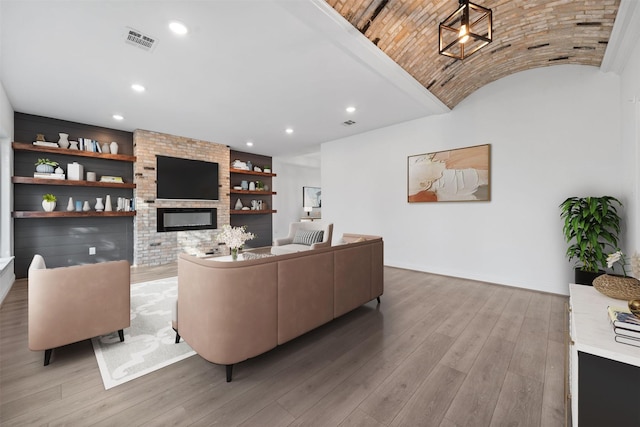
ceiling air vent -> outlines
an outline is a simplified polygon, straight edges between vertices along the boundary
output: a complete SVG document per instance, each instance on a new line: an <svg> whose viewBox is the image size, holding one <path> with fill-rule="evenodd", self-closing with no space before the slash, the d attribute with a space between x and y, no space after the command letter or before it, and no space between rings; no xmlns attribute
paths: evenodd
<svg viewBox="0 0 640 427"><path fill-rule="evenodd" d="M141 32L130 27L126 27L126 34L125 41L126 43L140 48L148 52L152 52L157 44L157 39L152 36L144 34Z"/></svg>
<svg viewBox="0 0 640 427"><path fill-rule="evenodd" d="M345 126L350 126L355 124L356 122L352 120L348 120L341 123Z"/></svg>

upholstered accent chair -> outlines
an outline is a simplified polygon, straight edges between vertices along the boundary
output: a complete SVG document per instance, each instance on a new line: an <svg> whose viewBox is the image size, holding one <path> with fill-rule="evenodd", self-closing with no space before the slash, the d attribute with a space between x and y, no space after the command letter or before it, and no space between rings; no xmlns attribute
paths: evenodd
<svg viewBox="0 0 640 427"><path fill-rule="evenodd" d="M36 253L31 263L28 274L28 327L29 349L35 351L45 351L44 366L48 365L54 348L113 332L118 330L120 341L124 341L124 328L130 327L130 266L128 261L114 261L66 267L46 268L44 258Z"/></svg>
<svg viewBox="0 0 640 427"><path fill-rule="evenodd" d="M333 223L325 223L317 221L309 222L296 222L290 224L288 236L283 238L275 239L273 243L273 253L278 254L289 253L322 248L330 247L332 241Z"/></svg>

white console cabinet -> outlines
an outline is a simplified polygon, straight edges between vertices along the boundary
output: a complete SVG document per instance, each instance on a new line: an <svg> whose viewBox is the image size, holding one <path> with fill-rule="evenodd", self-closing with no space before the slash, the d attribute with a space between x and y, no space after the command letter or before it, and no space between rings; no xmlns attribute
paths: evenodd
<svg viewBox="0 0 640 427"><path fill-rule="evenodd" d="M607 307L611 305L616 306L625 306L627 302L606 297L590 286L570 284L570 379L572 422L574 427L603 426L640 426L640 348L616 342L614 338L615 334L608 318Z"/></svg>

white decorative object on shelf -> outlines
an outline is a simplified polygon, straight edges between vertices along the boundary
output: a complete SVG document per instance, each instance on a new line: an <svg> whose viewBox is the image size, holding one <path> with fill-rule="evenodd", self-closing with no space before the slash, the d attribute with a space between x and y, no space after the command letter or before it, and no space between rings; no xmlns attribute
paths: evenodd
<svg viewBox="0 0 640 427"><path fill-rule="evenodd" d="M249 170L247 163L241 161L236 159L232 164L232 168L242 170Z"/></svg>
<svg viewBox="0 0 640 427"><path fill-rule="evenodd" d="M78 150L78 141L70 141L70 145L69 149L76 150Z"/></svg>
<svg viewBox="0 0 640 427"><path fill-rule="evenodd" d="M255 182L251 181L250 183L249 181L249 191L255 191L256 189Z"/></svg>
<svg viewBox="0 0 640 427"><path fill-rule="evenodd" d="M86 212L91 210L90 206L88 201L85 201L83 207L83 211L85 211Z"/></svg>
<svg viewBox="0 0 640 427"><path fill-rule="evenodd" d="M97 197L99 198L96 198L95 210L99 212L101 212L103 211L105 207L103 203L103 199L101 197Z"/></svg>
<svg viewBox="0 0 640 427"><path fill-rule="evenodd" d="M108 154L109 152L110 154L110 148L109 144L105 142L101 147L102 153Z"/></svg>
<svg viewBox="0 0 640 427"><path fill-rule="evenodd" d="M68 164L67 173L69 181L70 180L83 180L84 176L84 170L82 165L76 162L72 162L74 163Z"/></svg>
<svg viewBox="0 0 640 427"><path fill-rule="evenodd" d="M236 203L235 205L235 209L237 210L241 210L243 207L243 205L240 199L241 198L238 198Z"/></svg>
<svg viewBox="0 0 640 427"><path fill-rule="evenodd" d="M112 211L112 207L111 196L109 195L106 196L105 206L104 210L107 212L108 212Z"/></svg>
<svg viewBox="0 0 640 427"><path fill-rule="evenodd" d="M118 146L117 142L113 141L110 145L110 153L113 154L118 154Z"/></svg>
<svg viewBox="0 0 640 427"><path fill-rule="evenodd" d="M69 135L65 133L59 133L59 139L58 144L61 148L65 148L65 149L69 147L70 143L68 139L68 137Z"/></svg>
<svg viewBox="0 0 640 427"><path fill-rule="evenodd" d="M86 175L87 181L96 181L96 173L94 172L87 172Z"/></svg>
<svg viewBox="0 0 640 427"><path fill-rule="evenodd" d="M49 201L43 200L42 203L43 209L47 212L51 212L55 209L56 205L56 202L54 201Z"/></svg>
<svg viewBox="0 0 640 427"><path fill-rule="evenodd" d="M68 205L67 206L66 210L69 211L74 211L75 209L74 202L72 197L69 197Z"/></svg>

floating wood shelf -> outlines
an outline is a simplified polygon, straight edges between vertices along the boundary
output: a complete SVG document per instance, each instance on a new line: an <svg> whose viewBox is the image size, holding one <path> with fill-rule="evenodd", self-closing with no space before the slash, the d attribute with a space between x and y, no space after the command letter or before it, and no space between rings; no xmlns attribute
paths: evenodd
<svg viewBox="0 0 640 427"><path fill-rule="evenodd" d="M230 173L244 174L249 175L264 176L273 177L278 176L274 173L269 173L252 171L239 169L230 168Z"/></svg>
<svg viewBox="0 0 640 427"><path fill-rule="evenodd" d="M253 191L247 190L239 190L231 189L230 192L231 194L235 194L256 195L274 195L278 194L276 192L268 191L261 191L257 190Z"/></svg>
<svg viewBox="0 0 640 427"><path fill-rule="evenodd" d="M83 157L88 157L108 160L112 160L128 162L136 162L136 156L118 154L102 153L69 149L43 146L39 146L27 143L13 142L12 146L14 150L39 152L72 156Z"/></svg>
<svg viewBox="0 0 640 427"><path fill-rule="evenodd" d="M14 218L44 218L81 217L131 217L136 215L136 211L113 211L105 212L89 211L85 212L69 211L55 211L51 212L39 211L16 211L12 213Z"/></svg>
<svg viewBox="0 0 640 427"><path fill-rule="evenodd" d="M277 213L277 210L230 210L230 214L235 215L247 215L266 214L270 214Z"/></svg>
<svg viewBox="0 0 640 427"><path fill-rule="evenodd" d="M136 183L130 183L105 182L97 181L71 180L64 180L40 178L25 177L19 176L12 177L12 182L16 184L25 184L48 185L68 186L91 187L114 188L120 188L131 189L136 188Z"/></svg>

